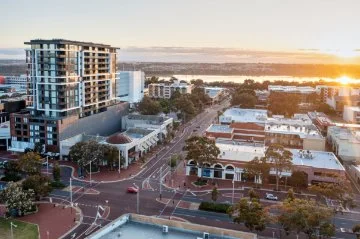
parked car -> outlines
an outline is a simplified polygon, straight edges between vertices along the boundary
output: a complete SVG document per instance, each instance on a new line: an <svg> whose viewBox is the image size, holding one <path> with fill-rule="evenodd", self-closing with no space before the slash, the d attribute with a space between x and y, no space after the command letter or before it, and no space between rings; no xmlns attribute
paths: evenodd
<svg viewBox="0 0 360 239"><path fill-rule="evenodd" d="M272 194L268 193L266 193L266 197L264 197L268 200L272 200L277 201L278 199L278 197Z"/></svg>
<svg viewBox="0 0 360 239"><path fill-rule="evenodd" d="M128 193L138 193L139 189L135 187L131 186L132 187L128 187L127 190Z"/></svg>

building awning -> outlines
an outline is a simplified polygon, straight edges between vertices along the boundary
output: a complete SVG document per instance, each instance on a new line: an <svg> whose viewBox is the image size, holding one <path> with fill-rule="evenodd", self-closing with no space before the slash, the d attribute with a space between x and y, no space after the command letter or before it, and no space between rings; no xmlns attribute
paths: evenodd
<svg viewBox="0 0 360 239"><path fill-rule="evenodd" d="M158 141L154 138L152 138L149 140L153 143L151 144L156 144L157 142Z"/></svg>
<svg viewBox="0 0 360 239"><path fill-rule="evenodd" d="M148 141L145 142L148 147L151 147L153 145Z"/></svg>
<svg viewBox="0 0 360 239"><path fill-rule="evenodd" d="M145 148L142 144L140 145L139 146L140 151L145 151L146 150L146 146Z"/></svg>
<svg viewBox="0 0 360 239"><path fill-rule="evenodd" d="M8 150L8 151L17 152L23 152L21 153L25 152L25 149L21 148L19 148L9 147Z"/></svg>

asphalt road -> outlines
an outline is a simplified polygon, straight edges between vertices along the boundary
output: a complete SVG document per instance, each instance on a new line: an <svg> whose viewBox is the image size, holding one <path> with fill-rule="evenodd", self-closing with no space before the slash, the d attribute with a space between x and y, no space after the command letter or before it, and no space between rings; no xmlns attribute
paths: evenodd
<svg viewBox="0 0 360 239"><path fill-rule="evenodd" d="M164 176L169 169L168 162L171 155L175 153L181 153L186 139L192 135L201 135L217 116L217 111L225 107L227 102L221 105L216 105L207 109L186 125L184 131L178 133L170 144L166 145L162 151L161 151L148 162L144 171L133 179L114 183L94 183L91 184L73 180L73 185L99 190L100 194L96 195L84 194L82 190L73 195L73 202L78 204L84 214L83 223L64 238L84 238L92 231L98 229L113 220L126 213L137 213L137 195L127 193L126 188L135 184L141 188L143 184L148 182L154 190L140 190L139 195L139 213L144 215L168 217L169 216L175 216L183 218L191 222L207 225L247 231L244 226L233 223L227 215L217 213L183 209L177 207L177 204L180 199L184 201L193 202L210 201L210 193L173 192L175 190L170 190L163 187L161 191L162 198L170 198L174 200L174 205L170 204L167 206L155 200L160 197L160 176ZM360 213L347 213L343 215L336 215L333 222L339 227L350 228L360 221ZM69 203L70 199L70 193L58 190L55 190L52 195L55 202L56 200ZM276 225L270 227L259 235L279 238L280 231ZM218 200L221 202L231 202L232 190L222 190ZM98 207L99 205L103 207L110 207L110 211L109 216L105 219L96 219L97 212L103 213ZM68 182L71 175L71 170L62 168L62 181ZM247 194L246 190L237 189L235 192L235 200ZM354 238L354 235L343 233L338 230L336 236L338 238ZM275 203L263 200L264 205L271 205ZM281 238L294 238L294 235L286 236ZM281 199L285 194L276 193Z"/></svg>

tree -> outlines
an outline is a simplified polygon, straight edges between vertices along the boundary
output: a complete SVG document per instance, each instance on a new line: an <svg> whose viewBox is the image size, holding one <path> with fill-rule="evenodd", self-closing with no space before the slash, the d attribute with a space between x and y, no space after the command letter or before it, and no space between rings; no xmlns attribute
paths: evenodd
<svg viewBox="0 0 360 239"><path fill-rule="evenodd" d="M330 223L331 222L325 222L320 225L319 231L319 235L323 236L321 237L324 238L331 238L335 235L336 229L335 225Z"/></svg>
<svg viewBox="0 0 360 239"><path fill-rule="evenodd" d="M22 184L23 189L27 191L31 190L34 194L35 198L38 200L42 197L48 196L52 189L50 185L50 180L47 176L37 175L34 175L27 177Z"/></svg>
<svg viewBox="0 0 360 239"><path fill-rule="evenodd" d="M276 190L279 190L279 180L283 172L286 171L290 170L292 165L292 153L284 148L284 147L280 145L275 144L269 146L265 154L267 161L271 163L273 168L275 172L276 182Z"/></svg>
<svg viewBox="0 0 360 239"><path fill-rule="evenodd" d="M161 111L161 107L159 102L151 99L150 97L146 96L144 96L142 100L138 105L138 109L141 114L148 115L156 115L160 113Z"/></svg>
<svg viewBox="0 0 360 239"><path fill-rule="evenodd" d="M290 117L295 114L294 113L298 112L300 100L300 96L296 94L285 93L279 92L271 92L270 96L268 98L268 110L272 112L272 114L278 114L285 115L286 117Z"/></svg>
<svg viewBox="0 0 360 239"><path fill-rule="evenodd" d="M218 198L219 192L216 186L212 189L211 196L212 201L216 202Z"/></svg>
<svg viewBox="0 0 360 239"><path fill-rule="evenodd" d="M178 159L179 161L179 156L176 154L172 155L170 158L169 165L171 169L171 171L175 171L174 170L177 165Z"/></svg>
<svg viewBox="0 0 360 239"><path fill-rule="evenodd" d="M177 110L178 110L182 113L184 121L187 119L191 118L195 113L195 107L193 103L186 94L182 94L174 103Z"/></svg>
<svg viewBox="0 0 360 239"><path fill-rule="evenodd" d="M262 231L266 229L266 225L270 220L268 211L263 208L261 204L257 199L247 200L246 198L242 198L240 201L230 208L229 213L235 223L243 223L251 231L255 230L258 231Z"/></svg>
<svg viewBox="0 0 360 239"><path fill-rule="evenodd" d="M8 212L12 213L14 209L17 213L17 215L23 215L23 213L27 212L32 210L34 206L32 200L34 196L34 192L32 190L24 191L20 185L16 183L10 182L7 186L1 193L1 197L3 201L4 201Z"/></svg>
<svg viewBox="0 0 360 239"><path fill-rule="evenodd" d="M220 151L213 140L207 138L207 137L194 136L186 140L185 150L188 150L186 158L188 160L195 160L199 167L203 167L204 163L213 164L217 161Z"/></svg>
<svg viewBox="0 0 360 239"><path fill-rule="evenodd" d="M338 178L336 183L320 183L315 185L311 185L309 188L310 191L320 196L323 196L330 199L339 201L342 207L345 208L351 208L355 207L355 203L354 205L352 190L350 184L345 178L339 177ZM342 212L342 208L338 208L341 210ZM333 176L336 177L336 175Z"/></svg>
<svg viewBox="0 0 360 239"><path fill-rule="evenodd" d="M322 112L329 115L336 115L336 110L335 110L329 105L325 103L320 103L317 107L317 109L316 109L318 112Z"/></svg>
<svg viewBox="0 0 360 239"><path fill-rule="evenodd" d="M5 177L1 179L4 181L11 181L15 182L21 179L21 177L19 174L21 170L20 171L20 166L18 161L12 160L5 165L4 175Z"/></svg>
<svg viewBox="0 0 360 239"><path fill-rule="evenodd" d="M36 144L35 142L34 148L34 152L39 153L37 154L41 154L43 151L43 144L41 142L37 142Z"/></svg>
<svg viewBox="0 0 360 239"><path fill-rule="evenodd" d="M298 199L292 200L285 200L282 204L278 206L280 213L278 217L278 221L287 233L294 232L298 234L301 232L305 233L309 238L313 238L319 228L326 226L330 221L333 215L333 213L331 209L323 205L319 204L314 200Z"/></svg>
<svg viewBox="0 0 360 239"><path fill-rule="evenodd" d="M263 182L263 180L267 179L269 174L270 166L265 157L260 158L256 157L254 159L246 163L245 167L245 171L248 175L253 177L257 177L258 180L256 181L260 181L260 179L262 184Z"/></svg>
<svg viewBox="0 0 360 239"><path fill-rule="evenodd" d="M290 201L293 201L295 199L295 195L293 189L290 188L287 193L286 199Z"/></svg>
<svg viewBox="0 0 360 239"><path fill-rule="evenodd" d="M260 198L259 194L252 188L251 188L248 193L250 200L256 199L257 200L261 199Z"/></svg>
<svg viewBox="0 0 360 239"><path fill-rule="evenodd" d="M172 106L171 108L171 104L169 100L167 99L161 99L160 98L159 103L161 107L161 111L166 114L170 113Z"/></svg>
<svg viewBox="0 0 360 239"><path fill-rule="evenodd" d="M192 79L190 82L190 83L195 85L195 87L199 87L204 85L204 83L202 79Z"/></svg>
<svg viewBox="0 0 360 239"><path fill-rule="evenodd" d="M25 154L24 154L20 157L19 164L21 170L26 173L30 175L39 174L41 173L42 162L42 158L41 157L38 153L33 152L29 152Z"/></svg>
<svg viewBox="0 0 360 239"><path fill-rule="evenodd" d="M53 164L53 171L52 169L53 175L54 182L55 181L60 181L61 177L60 172L61 172L59 164L56 162Z"/></svg>
<svg viewBox="0 0 360 239"><path fill-rule="evenodd" d="M294 171L290 177L289 180L289 184L297 189L302 188L306 188L308 185L308 178L307 174L301 171Z"/></svg>
<svg viewBox="0 0 360 239"><path fill-rule="evenodd" d="M80 142L71 147L70 150L69 154L72 160L75 162L82 168L89 164L91 160L92 164L92 165L97 166L105 157L105 148L107 147L92 140L84 142Z"/></svg>
<svg viewBox="0 0 360 239"><path fill-rule="evenodd" d="M239 94L235 94L232 96L231 103L232 106L236 105L241 107L242 108L254 108L257 101L257 98L254 96L250 94L246 93L243 93Z"/></svg>
<svg viewBox="0 0 360 239"><path fill-rule="evenodd" d="M107 160L107 166L111 168L109 169L112 171L115 164L118 163L119 159L119 149L117 147L108 145L104 145L104 151L105 157ZM120 163L121 165L121 162Z"/></svg>

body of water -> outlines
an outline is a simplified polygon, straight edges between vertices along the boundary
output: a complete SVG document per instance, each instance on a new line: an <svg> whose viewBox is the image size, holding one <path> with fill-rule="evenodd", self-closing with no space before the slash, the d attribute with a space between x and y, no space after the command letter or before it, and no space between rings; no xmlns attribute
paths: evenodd
<svg viewBox="0 0 360 239"><path fill-rule="evenodd" d="M345 78L343 77L338 79L322 77L305 77L283 76L256 76L234 75L229 76L221 75L175 75L173 76L180 80L184 80L189 82L193 79L201 79L205 82L214 82L218 81L223 82L227 82L242 83L247 79L251 79L257 82L269 81L273 81L280 80L292 82L315 82L321 80L330 82L331 81L341 82ZM350 83L355 82L360 83L360 79L353 79L347 78ZM167 80L171 78L168 76L161 76L158 78Z"/></svg>

